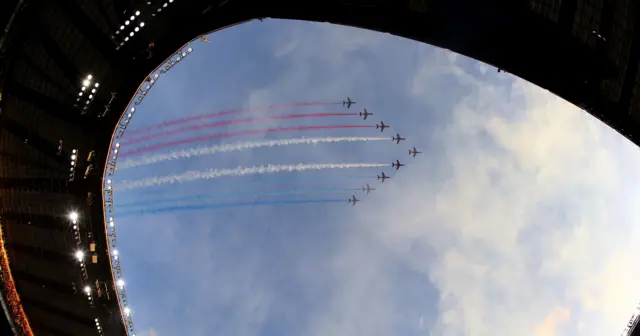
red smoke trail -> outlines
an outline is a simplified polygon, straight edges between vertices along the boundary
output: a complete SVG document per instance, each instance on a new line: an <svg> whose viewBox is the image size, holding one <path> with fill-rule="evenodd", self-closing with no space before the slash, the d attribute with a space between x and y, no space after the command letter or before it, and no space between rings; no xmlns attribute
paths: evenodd
<svg viewBox="0 0 640 336"><path fill-rule="evenodd" d="M274 133L285 132L289 131L294 132L336 129L347 129L372 128L375 126L349 125L330 125L328 126L306 126L286 127L269 129L249 130L208 135L204 135L195 137L182 139L161 143L151 145L123 152L120 156L121 158L171 147L199 142L204 142L216 139L220 139L233 137Z"/></svg>
<svg viewBox="0 0 640 336"><path fill-rule="evenodd" d="M128 145L163 137L167 137L186 132L226 126L235 124L248 123L255 123L273 120L283 120L292 119L313 118L343 116L350 116L359 115L356 113L313 113L309 114L291 114L278 116L260 117L254 117L239 119L219 121L207 124L199 124L183 127L169 131L151 134L135 138L130 139L121 143L121 145Z"/></svg>
<svg viewBox="0 0 640 336"><path fill-rule="evenodd" d="M163 122L158 124L143 127L127 131L128 136L129 135L150 131L156 129L168 127L186 123L193 121L214 118L224 116L244 113L254 111L261 111L273 109L291 108L295 107L318 106L336 105L342 102L299 102L301 103L282 104L265 106L261 107L235 109L219 111L211 113L185 117Z"/></svg>

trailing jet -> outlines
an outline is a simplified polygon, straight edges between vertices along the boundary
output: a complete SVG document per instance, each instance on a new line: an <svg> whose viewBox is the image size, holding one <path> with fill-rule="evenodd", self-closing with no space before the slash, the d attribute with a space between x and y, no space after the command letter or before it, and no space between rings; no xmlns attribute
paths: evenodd
<svg viewBox="0 0 640 336"><path fill-rule="evenodd" d="M396 137L393 137L392 135L392 141L396 141L396 144L399 144L400 141L405 140L407 139L400 137L399 133L397 133Z"/></svg>
<svg viewBox="0 0 640 336"><path fill-rule="evenodd" d="M375 188L371 188L369 184L367 183L366 187L364 187L362 188L362 192L366 192L366 194L368 194L372 191L373 191L377 190Z"/></svg>
<svg viewBox="0 0 640 336"><path fill-rule="evenodd" d="M361 201L359 200L354 196L356 195L353 195L352 198L348 199L348 202L352 204L352 206L355 206L357 202Z"/></svg>
<svg viewBox="0 0 640 336"><path fill-rule="evenodd" d="M363 116L364 117L363 120L366 120L368 116L373 115L373 113L368 113L368 112L365 107L364 112L359 112L359 116Z"/></svg>
<svg viewBox="0 0 640 336"><path fill-rule="evenodd" d="M347 97L347 101L343 100L343 106L347 105L347 109L348 107L349 109L352 104L356 104L356 101L352 101L349 97Z"/></svg>
<svg viewBox="0 0 640 336"><path fill-rule="evenodd" d="M418 151L417 151L415 147L413 147L412 151L410 148L409 153L409 155L411 155L415 158L417 154L423 153Z"/></svg>
<svg viewBox="0 0 640 336"><path fill-rule="evenodd" d="M392 167L395 167L397 171L400 167L405 166L405 164L401 164L399 160L395 161L397 162L392 162Z"/></svg>
<svg viewBox="0 0 640 336"><path fill-rule="evenodd" d="M385 128L389 128L391 126L387 125L386 125L381 121L380 125L376 124L376 129L380 129L381 131L382 132L383 132Z"/></svg>
<svg viewBox="0 0 640 336"><path fill-rule="evenodd" d="M386 176L384 172L382 172L382 174L377 176L377 179L382 181L380 182L383 183L384 183L385 180L390 178L392 177Z"/></svg>

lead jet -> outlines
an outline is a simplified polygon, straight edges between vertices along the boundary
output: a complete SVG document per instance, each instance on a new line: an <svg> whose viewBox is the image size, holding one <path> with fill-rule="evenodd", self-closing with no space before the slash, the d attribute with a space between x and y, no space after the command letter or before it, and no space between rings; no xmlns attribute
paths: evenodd
<svg viewBox="0 0 640 336"><path fill-rule="evenodd" d="M417 154L423 153L418 151L417 151L415 147L413 147L412 151L410 148L409 153L409 155L411 155L415 158Z"/></svg>
<svg viewBox="0 0 640 336"><path fill-rule="evenodd" d="M359 116L363 116L364 117L363 120L366 120L368 116L373 115L373 113L368 113L368 112L365 107L364 112L359 112Z"/></svg>
<svg viewBox="0 0 640 336"><path fill-rule="evenodd" d="M396 168L396 170L399 170L400 167L405 166L405 164L401 164L399 160L395 161L397 162L392 162L392 167Z"/></svg>
<svg viewBox="0 0 640 336"><path fill-rule="evenodd" d="M347 105L345 106L349 109L352 104L356 104L356 101L352 101L349 96L348 98L347 96L347 100L343 100L343 106Z"/></svg>
<svg viewBox="0 0 640 336"><path fill-rule="evenodd" d="M383 171L381 175L377 175L377 179L382 181L381 182L381 184L382 182L383 184L386 179L390 179L392 177L386 176L384 172Z"/></svg>
<svg viewBox="0 0 640 336"><path fill-rule="evenodd" d="M371 188L369 184L367 183L366 187L364 187L362 188L362 192L366 192L367 196L371 191L373 191L377 190L375 188Z"/></svg>
<svg viewBox="0 0 640 336"><path fill-rule="evenodd" d="M353 195L352 198L349 198L348 201L353 206L355 206L357 202L361 201L359 200L354 196L356 195Z"/></svg>
<svg viewBox="0 0 640 336"><path fill-rule="evenodd" d="M392 135L392 141L396 141L396 144L399 144L400 141L405 140L407 139L400 137L399 133L397 133L396 137L393 137Z"/></svg>
<svg viewBox="0 0 640 336"><path fill-rule="evenodd" d="M376 124L376 129L380 129L381 131L382 132L383 132L385 128L389 128L391 126L387 125L386 125L381 121L380 125Z"/></svg>

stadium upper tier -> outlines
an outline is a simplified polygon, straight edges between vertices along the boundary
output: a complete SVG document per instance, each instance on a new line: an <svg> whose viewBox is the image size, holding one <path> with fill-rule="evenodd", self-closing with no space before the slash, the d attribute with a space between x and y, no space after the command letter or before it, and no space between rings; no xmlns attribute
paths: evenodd
<svg viewBox="0 0 640 336"><path fill-rule="evenodd" d="M109 237L104 173L108 168L112 136L127 126L121 124L123 113L146 95L145 87L152 79L157 66L162 72L172 67L186 50L185 43L206 33L256 18L295 19L336 23L386 32L442 47L496 66L555 93L598 118L635 143L640 145L640 104L638 66L640 59L640 3L630 0L335 0L309 1L273 0L7 0L0 2L0 23L4 29L0 44L0 212L3 310L21 335L126 335L133 331L119 294Z"/></svg>

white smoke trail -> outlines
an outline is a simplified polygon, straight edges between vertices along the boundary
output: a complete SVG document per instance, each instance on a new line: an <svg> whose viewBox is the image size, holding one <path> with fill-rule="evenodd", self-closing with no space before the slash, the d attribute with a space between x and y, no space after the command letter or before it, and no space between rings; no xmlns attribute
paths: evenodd
<svg viewBox="0 0 640 336"><path fill-rule="evenodd" d="M272 165L248 167L239 167L232 169L212 169L204 171L190 171L180 174L149 178L131 181L125 180L115 189L120 190L128 190L154 186L200 180L205 180L228 176L240 176L256 174L264 174L271 173L329 169L363 168L380 167L387 166L387 164L367 163L341 163L319 164L305 164L304 163L291 165Z"/></svg>
<svg viewBox="0 0 640 336"><path fill-rule="evenodd" d="M169 160L173 160L215 154L215 153L236 151L264 147L271 147L292 145L305 144L331 143L342 142L371 141L389 140L383 137L336 137L314 138L306 138L301 138L246 142L202 147L179 150L168 153L162 153L143 157L139 159L128 159L117 165L117 169L123 169L130 168L157 163Z"/></svg>

